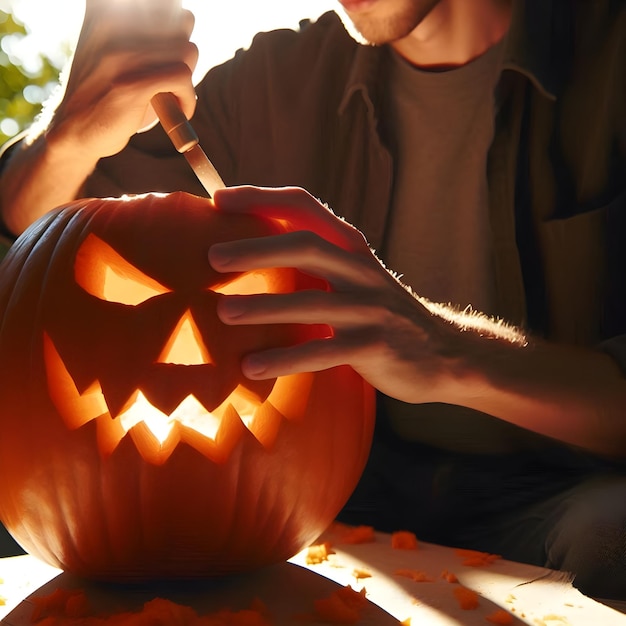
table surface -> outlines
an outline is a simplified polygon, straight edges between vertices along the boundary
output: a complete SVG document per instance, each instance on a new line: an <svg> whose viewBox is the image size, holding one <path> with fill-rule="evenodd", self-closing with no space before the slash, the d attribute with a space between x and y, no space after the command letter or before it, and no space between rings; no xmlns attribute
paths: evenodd
<svg viewBox="0 0 626 626"><path fill-rule="evenodd" d="M203 615L227 606L233 611L247 608L253 599L258 598L268 607L276 626L294 623L294 615L310 613L315 599L328 596L341 586L351 585L354 590L365 589L370 602L358 624L383 626L404 622L416 626L468 626L489 624L487 617L502 609L512 614L511 624L529 624L533 626L626 626L626 615L577 591L562 573L500 559L481 566L464 564L466 557L453 548L419 542L417 549L401 550L391 548L390 534L376 533L374 542L350 545L333 543L334 553L321 563L307 566L307 550L287 562L251 574L195 585L175 588L114 590L82 581L47 565L29 555L0 559L0 625L5 626L26 626L31 624L34 597L51 594L55 589L83 589L92 605L109 611L140 610L145 601L157 595L191 607ZM478 607L472 610L462 610L455 597L454 588L465 586L479 593ZM444 571L455 573L459 583L451 583L442 577ZM412 572L427 579L420 583L405 575Z"/></svg>

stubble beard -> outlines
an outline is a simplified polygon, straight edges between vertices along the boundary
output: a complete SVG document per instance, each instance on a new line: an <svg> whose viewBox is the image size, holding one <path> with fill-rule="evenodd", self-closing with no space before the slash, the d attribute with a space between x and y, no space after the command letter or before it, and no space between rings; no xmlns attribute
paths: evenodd
<svg viewBox="0 0 626 626"><path fill-rule="evenodd" d="M352 37L361 44L372 45L381 45L390 43L407 37L423 20L441 0L406 0L402 3L397 2L400 6L385 11L386 6L376 7L370 14L356 14L350 15L343 9L337 10L346 28Z"/></svg>

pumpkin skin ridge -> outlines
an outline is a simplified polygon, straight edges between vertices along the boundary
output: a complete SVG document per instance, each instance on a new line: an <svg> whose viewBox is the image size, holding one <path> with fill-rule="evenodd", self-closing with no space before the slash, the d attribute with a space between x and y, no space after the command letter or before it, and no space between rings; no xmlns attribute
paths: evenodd
<svg viewBox="0 0 626 626"><path fill-rule="evenodd" d="M48 238L43 241L35 237L24 237L24 243L29 245L32 241L32 245L28 250L26 257L20 268L20 271L14 282L14 287L10 290L12 299L15 295L15 287L19 282L23 272L27 271L27 266L32 260L32 254L37 254L37 250L39 246L49 245ZM43 224L50 224L51 227L64 217L52 211L42 218ZM0 300L0 310L5 311L12 308L10 298L6 305L2 307L2 300ZM1 319L0 328L0 334L4 331L5 315L3 314ZM7 255L9 262L14 256L13 245ZM55 244L62 236L68 220L63 225L63 231L56 236ZM34 318L34 324L39 317L39 312L37 308ZM8 260L4 258L0 266L4 267ZM31 340L34 344L37 340L37 338L34 334ZM9 273L0 271L0 275L6 275ZM2 293L2 283L0 280L0 293ZM46 279L47 271L43 276L42 281ZM17 293L17 298L21 297L21 293ZM28 347L33 350L33 343ZM18 245L22 238L20 237L17 241ZM45 233L50 230L46 228ZM37 303L40 304L40 299Z"/></svg>
<svg viewBox="0 0 626 626"><path fill-rule="evenodd" d="M264 567L267 563L262 559L252 567L247 557L238 556L243 567L233 567L233 563L226 563L219 571L209 572L191 572L186 576L181 576L176 573L169 574L167 569L155 577L146 578L145 573L135 573L129 570L125 564L108 571L101 576L94 576L87 570L83 571L77 563L72 563L72 570L79 575L106 582L111 580L126 583L141 583L147 580L161 581L180 580L194 580L206 578L211 578ZM282 550L284 556L272 562L282 561L292 556L292 550ZM317 533L308 533L306 544L317 538ZM298 514L296 508L289 513L288 520ZM199 455L195 450L189 447L189 453ZM260 445L255 439L253 445ZM233 515L236 517L236 508ZM146 466L146 471L150 469ZM248 434L251 439L253 436Z"/></svg>
<svg viewBox="0 0 626 626"><path fill-rule="evenodd" d="M2 269L0 273L0 311L2 311L0 327L0 351L4 348L3 338L6 325L10 325L12 321L6 311L13 311L13 302L20 299L23 295L20 289L22 277L30 271L33 259L41 249L50 247L51 231L55 233L54 246L62 236L71 216L59 212L51 211L39 220L44 233L40 238L34 234L30 235L28 231L13 244L0 265ZM15 537L19 545L25 549L28 545L39 546L42 542L41 534L33 530L46 524L42 521L32 529L26 529L26 536L25 540ZM45 545L34 551L45 554L42 559L55 566L61 564ZM37 342L37 337L33 334L27 344L26 354L32 353ZM6 279L12 275L11 271L13 264L17 266L18 272L9 289L6 285ZM39 520L43 519L43 509L35 506L30 509ZM40 299L38 297L32 324L34 326L39 318ZM11 504L11 509L20 511L22 507L22 503L12 499ZM7 473L0 471L0 483ZM46 267L41 280L45 280L48 271ZM6 526L5 516L0 513L0 518ZM26 384L30 383L31 372L29 372ZM56 232L60 222L61 232ZM17 264L21 256L24 260ZM5 486L0 484L0 491Z"/></svg>
<svg viewBox="0 0 626 626"><path fill-rule="evenodd" d="M261 567L291 556L325 529L349 495L346 485L355 485L364 466L373 428L373 392L350 367L314 374L313 401L298 400L295 389L290 395L306 408L307 414L291 413L280 422L275 442L268 450L246 429L225 463L213 464L192 446L181 441L163 466L154 466L141 459L130 436L125 436L106 459L97 454L97 432L95 420L69 432L39 379L44 375L41 332L54 329L46 321L55 288L67 289L57 274L76 250L87 232L99 228L91 200L81 201L80 220L74 212L70 232L66 213L60 212L66 226L55 242L48 242L32 259L22 260L16 250L9 277L0 281L0 349L7 358L15 357L15 372L0 383L0 395L7 395L11 409L0 407L0 423L8 434L0 440L0 475L12 476L0 495L0 514L20 543L49 562L87 578L121 582L205 578ZM175 204L208 207L208 201L175 194ZM330 447L318 462L318 448L330 439L344 444ZM316 337L321 330L299 329L291 337ZM25 499L41 498L44 508L27 510ZM37 271L46 288L34 293L39 281L25 281ZM47 226L35 226L28 236L49 235ZM21 302L36 302L36 312L21 308ZM41 479L52 465L55 474L48 481ZM160 207L154 218L164 220L165 213ZM192 210L178 219L195 219ZM56 510L64 513L59 519L53 519ZM80 222L87 215L89 228ZM332 462L339 450L342 458ZM26 371L27 383L19 376ZM218 519L210 516L219 509ZM342 484L342 494L334 485ZM80 237L75 231L82 224Z"/></svg>

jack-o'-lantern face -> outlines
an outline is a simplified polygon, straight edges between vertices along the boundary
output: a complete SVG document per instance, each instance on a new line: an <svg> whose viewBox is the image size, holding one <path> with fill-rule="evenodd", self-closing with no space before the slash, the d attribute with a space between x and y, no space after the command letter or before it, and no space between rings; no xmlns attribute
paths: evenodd
<svg viewBox="0 0 626 626"><path fill-rule="evenodd" d="M210 268L206 253L211 242L226 238L214 215L205 229L196 222L196 233L183 227L180 232L165 234L157 223L138 245L129 235L108 228L102 234L91 232L78 244L68 285L59 287L57 312L44 334L44 358L50 398L67 426L72 430L96 419L99 452L109 455L129 432L143 458L155 464L163 464L182 440L215 462L224 462L247 430L264 446L271 447L283 418L297 419L307 402L311 378L310 374L269 381L251 381L242 377L239 361L246 352L296 340L295 331L277 327L227 327L217 317L215 310L218 295L293 291L297 274L292 270L274 270L241 275L219 275ZM74 306L62 307L63 297Z"/></svg>
<svg viewBox="0 0 626 626"><path fill-rule="evenodd" d="M374 427L375 391L348 365L258 383L242 376L240 361L244 354L328 337L329 327L291 324L226 326L216 315L216 302L230 293L288 293L299 290L329 288L324 282L290 269L223 274L214 271L208 261L209 246L220 241L280 234L294 228L276 207L253 207L258 216L220 212L210 200L179 193L112 199L82 199L49 213L24 233L12 247L0 270L0 354L4 365L0 379L0 519L25 549L52 565L87 578L116 582L202 578L244 571L286 560L314 540L334 519L356 485L366 461Z"/></svg>

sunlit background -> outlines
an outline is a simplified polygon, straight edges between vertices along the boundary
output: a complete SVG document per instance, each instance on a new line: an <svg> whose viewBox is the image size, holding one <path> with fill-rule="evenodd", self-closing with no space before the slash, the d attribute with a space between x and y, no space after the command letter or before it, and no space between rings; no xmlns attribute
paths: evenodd
<svg viewBox="0 0 626 626"><path fill-rule="evenodd" d="M0 143L19 132L56 86L58 73L69 57L81 26L85 0L0 0L0 80L5 84L0 84ZM239 48L248 46L255 33L276 28L296 28L300 20L308 17L315 18L335 5L335 0L223 0L183 0L183 6L193 11L196 17L196 26L192 37L200 50L200 59L195 78L199 78L208 68L229 58Z"/></svg>

